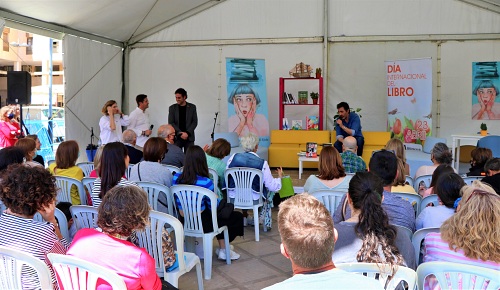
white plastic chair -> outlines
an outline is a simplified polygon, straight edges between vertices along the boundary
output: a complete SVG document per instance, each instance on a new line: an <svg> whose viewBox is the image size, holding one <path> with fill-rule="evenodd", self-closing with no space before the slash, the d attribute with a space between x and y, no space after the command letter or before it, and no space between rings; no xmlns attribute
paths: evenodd
<svg viewBox="0 0 500 290"><path fill-rule="evenodd" d="M135 164L129 164L127 170L126 168L125 175L127 180L130 180L130 176L131 172L132 169Z"/></svg>
<svg viewBox="0 0 500 290"><path fill-rule="evenodd" d="M92 229L97 227L98 208L91 206L77 205L70 207L70 211L76 224L77 229L79 230L83 228L90 228Z"/></svg>
<svg viewBox="0 0 500 290"><path fill-rule="evenodd" d="M413 233L413 236L411 240L415 251L415 255L416 259L415 259L417 266L420 264L420 258L422 241L424 240L426 235L431 232L438 233L440 232L440 228L422 228Z"/></svg>
<svg viewBox="0 0 500 290"><path fill-rule="evenodd" d="M432 203L434 206L438 206L439 204L439 198L437 194L432 194L428 196L427 196L421 200L420 206L418 214L420 214L427 206L428 205Z"/></svg>
<svg viewBox="0 0 500 290"><path fill-rule="evenodd" d="M82 183L86 191L86 195L88 194L90 197L92 192L92 191L94 184L94 183L97 178L93 177L85 177L82 179ZM91 198L90 200L92 200Z"/></svg>
<svg viewBox="0 0 500 290"><path fill-rule="evenodd" d="M161 164L169 170L172 175L174 175L176 173L182 172L181 168L177 167L173 165Z"/></svg>
<svg viewBox="0 0 500 290"><path fill-rule="evenodd" d="M338 268L348 272L355 273L371 278L375 279L379 281L383 288L388 289L395 289L399 285L401 281L405 281L408 285L407 289L411 290L416 289L416 285L417 275L415 271L409 268L402 266L398 266L395 274L386 287L386 281L388 277L391 273L391 267L387 264L365 263L341 263L334 265Z"/></svg>
<svg viewBox="0 0 500 290"><path fill-rule="evenodd" d="M408 193L398 192L393 192L391 193L409 202L413 206L415 214L416 217L417 215L417 214L419 210L422 199L421 195Z"/></svg>
<svg viewBox="0 0 500 290"><path fill-rule="evenodd" d="M414 187L414 181L412 177L407 175L405 177L405 181L412 187Z"/></svg>
<svg viewBox="0 0 500 290"><path fill-rule="evenodd" d="M402 234L406 236L411 240L413 236L413 234L412 230L404 226L396 225L392 225L395 226L397 229L399 234Z"/></svg>
<svg viewBox="0 0 500 290"><path fill-rule="evenodd" d="M21 279L22 268L28 267L33 269L36 271L39 283L39 289L52 289L51 274L49 269L43 261L27 253L6 247L0 246L0 289L23 289L23 285Z"/></svg>
<svg viewBox="0 0 500 290"><path fill-rule="evenodd" d="M211 168L209 168L209 174L211 179L212 179L214 186L214 191L217 195L219 190L218 188L218 185L219 177L215 169Z"/></svg>
<svg viewBox="0 0 500 290"><path fill-rule="evenodd" d="M89 177L90 174L93 169L94 171L94 163L92 162L80 162L75 165L82 169L83 172L85 177Z"/></svg>
<svg viewBox="0 0 500 290"><path fill-rule="evenodd" d="M414 180L414 182L413 186L416 192L418 193L419 191L419 187L421 182L423 182L424 183L426 188L429 188L432 179L432 175L422 175Z"/></svg>
<svg viewBox="0 0 500 290"><path fill-rule="evenodd" d="M214 192L202 187L190 185L173 185L170 189L173 196L178 198L184 213L184 232L185 236L194 237L203 237L204 263L205 280L211 279L212 269L212 262L213 240L215 236L223 232L224 236L226 253L226 263L231 265L229 239L227 226L219 227L217 221L217 198ZM210 199L211 205L210 209L212 216L213 232L205 233L203 231L201 216L201 204L204 196L206 196Z"/></svg>
<svg viewBox="0 0 500 290"><path fill-rule="evenodd" d="M48 160L47 162L47 166L49 166L54 163L55 163L55 160Z"/></svg>
<svg viewBox="0 0 500 290"><path fill-rule="evenodd" d="M343 191L333 190L320 190L310 193L310 194L320 201L328 210L331 214L333 214L341 202L343 196L347 193Z"/></svg>
<svg viewBox="0 0 500 290"><path fill-rule="evenodd" d="M260 241L259 230L259 219L258 208L263 206L263 175L261 170L243 167L234 167L226 169L225 174L226 189L235 191L234 206L235 208L244 209L253 209L253 213L255 232L255 241ZM254 204L252 184L255 178L259 178L260 182L259 187L259 199L257 204ZM230 188L230 182L229 184L230 176L234 181L234 188ZM265 224L264 223L263 230L267 231ZM230 202L229 194L228 196L228 202Z"/></svg>
<svg viewBox="0 0 500 290"><path fill-rule="evenodd" d="M5 211L7 209L5 205L5 204L2 203L2 201L0 201L0 217L3 213L3 211Z"/></svg>
<svg viewBox="0 0 500 290"><path fill-rule="evenodd" d="M72 202L71 195L71 189L73 185L77 188L79 194L80 200L80 205L87 205L86 193L83 186L82 182L76 179L67 177L59 176L55 176L56 180L56 184L59 189L56 198L57 202L65 201L66 202Z"/></svg>
<svg viewBox="0 0 500 290"><path fill-rule="evenodd" d="M172 196L168 187L164 185L152 182L139 181L135 183L145 191L146 191L148 198L148 202L153 210L157 211L158 205L158 200L161 194L165 195L167 203L167 213L174 216L177 216L174 210L174 204Z"/></svg>
<svg viewBox="0 0 500 290"><path fill-rule="evenodd" d="M468 185L471 185L473 181L478 180L480 180L484 178L486 176L467 176L469 177L465 177L463 178L464 182Z"/></svg>
<svg viewBox="0 0 500 290"><path fill-rule="evenodd" d="M68 242L71 242L70 235L69 236L68 222L66 216L62 211L57 208L56 208L54 212L54 214L56 218L59 225L59 228L62 235ZM41 222L45 221L42 217L40 213L37 212L34 216L33 219Z"/></svg>
<svg viewBox="0 0 500 290"><path fill-rule="evenodd" d="M54 270L57 274L59 285L65 289L78 289L82 290L87 289L96 289L96 286L98 279L103 279L114 289L127 289L126 285L122 277L121 277L113 271L97 264L72 256L49 253L47 256L51 263Z"/></svg>
<svg viewBox="0 0 500 290"><path fill-rule="evenodd" d="M178 287L178 280L180 276L190 271L194 267L196 266L197 277L198 281L198 289L203 290L203 284L201 264L198 256L193 253L184 252L184 231L183 226L178 219L170 215L160 212L154 211L150 211L150 222L144 231L136 232L136 235L138 239L139 246L147 250L150 255L155 259L157 274L175 287ZM162 229L166 226L173 228L175 235L175 240L177 259L179 265L177 269L168 272L165 270L164 263L162 245Z"/></svg>
<svg viewBox="0 0 500 290"><path fill-rule="evenodd" d="M424 289L425 278L429 275L434 275L441 289L476 289L495 290L500 289L500 271L483 267L447 262L427 262L420 265L417 269L418 285L419 289Z"/></svg>

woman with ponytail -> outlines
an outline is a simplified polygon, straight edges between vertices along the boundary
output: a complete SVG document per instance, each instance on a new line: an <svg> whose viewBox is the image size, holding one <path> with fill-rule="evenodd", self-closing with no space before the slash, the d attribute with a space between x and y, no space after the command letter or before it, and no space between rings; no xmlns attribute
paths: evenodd
<svg viewBox="0 0 500 290"><path fill-rule="evenodd" d="M378 263L389 264L396 273L398 264L414 269L416 268L414 250L410 240L405 234L399 233L396 227L389 224L389 220L387 215L381 205L383 198L382 194L383 190L382 181L374 174L370 172L359 172L350 180L347 196L348 204L351 210L352 214L350 218L335 225L338 232L338 239L335 245L335 250L332 258L335 263L357 262Z"/></svg>

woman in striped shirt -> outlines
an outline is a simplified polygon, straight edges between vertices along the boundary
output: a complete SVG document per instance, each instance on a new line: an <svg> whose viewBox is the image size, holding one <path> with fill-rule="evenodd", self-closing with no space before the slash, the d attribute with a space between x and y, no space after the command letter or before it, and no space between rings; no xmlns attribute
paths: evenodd
<svg viewBox="0 0 500 290"><path fill-rule="evenodd" d="M0 198L7 208L0 217L0 245L28 253L47 263L51 271L54 288L58 289L55 277L47 257L48 253L65 254L69 244L62 236L54 215L56 198L56 192L55 179L48 171L41 167L28 167L21 164L10 165L0 176ZM36 289L40 287L35 270L24 267L21 276L23 289ZM38 211L46 222L34 221L33 217Z"/></svg>
<svg viewBox="0 0 500 290"><path fill-rule="evenodd" d="M116 185L122 186L129 185L133 185L138 186L134 183L126 180L124 177L129 164L129 158L126 146L120 142L111 142L104 146L101 158L99 170L99 176L94 183L91 195L93 206L98 207L106 193L108 191Z"/></svg>

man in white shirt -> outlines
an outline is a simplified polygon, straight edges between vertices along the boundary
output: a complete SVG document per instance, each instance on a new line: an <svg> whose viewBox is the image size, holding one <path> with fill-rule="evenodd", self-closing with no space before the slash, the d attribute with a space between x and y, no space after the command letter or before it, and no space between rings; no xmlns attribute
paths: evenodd
<svg viewBox="0 0 500 290"><path fill-rule="evenodd" d="M146 110L149 106L149 101L147 95L143 94L138 94L136 100L138 106L135 110L131 112L129 117L130 121L130 125L126 128L132 130L136 133L137 137L137 141L136 142L137 146L144 147L145 142L147 141L149 137L152 133L152 130L150 130L150 126L149 115Z"/></svg>

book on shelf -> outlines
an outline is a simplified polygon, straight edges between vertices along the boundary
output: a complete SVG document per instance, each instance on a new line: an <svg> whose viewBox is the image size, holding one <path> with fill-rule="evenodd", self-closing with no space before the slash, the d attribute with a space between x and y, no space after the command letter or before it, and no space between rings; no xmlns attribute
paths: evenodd
<svg viewBox="0 0 500 290"><path fill-rule="evenodd" d="M289 104L296 104L296 102L292 94L290 93L288 93Z"/></svg>
<svg viewBox="0 0 500 290"><path fill-rule="evenodd" d="M298 104L308 104L308 91L299 91L298 94Z"/></svg>
<svg viewBox="0 0 500 290"><path fill-rule="evenodd" d="M307 142L306 145L306 157L317 157L317 143L313 142Z"/></svg>
<svg viewBox="0 0 500 290"><path fill-rule="evenodd" d="M291 129L294 130L301 130L303 129L302 125L302 123L303 125L302 120L292 120L292 125Z"/></svg>
<svg viewBox="0 0 500 290"><path fill-rule="evenodd" d="M288 104L288 102L287 93L285 92L283 92L282 100L283 104Z"/></svg>
<svg viewBox="0 0 500 290"><path fill-rule="evenodd" d="M282 126L283 130L290 130L290 129L289 125L288 120L287 118L283 118L282 121Z"/></svg>
<svg viewBox="0 0 500 290"><path fill-rule="evenodd" d="M306 119L307 130L319 130L319 117L317 116L307 116Z"/></svg>

